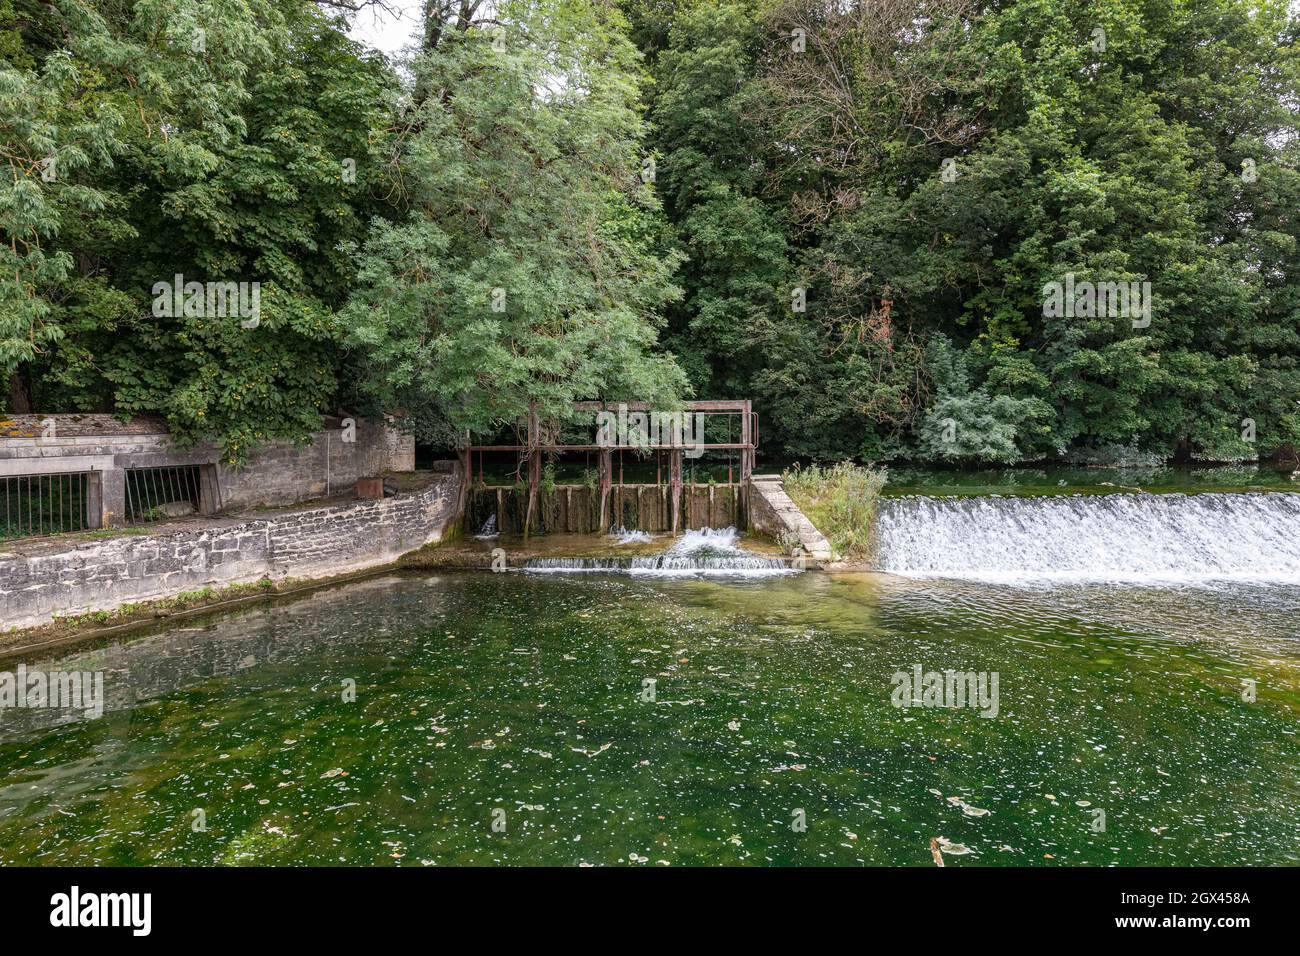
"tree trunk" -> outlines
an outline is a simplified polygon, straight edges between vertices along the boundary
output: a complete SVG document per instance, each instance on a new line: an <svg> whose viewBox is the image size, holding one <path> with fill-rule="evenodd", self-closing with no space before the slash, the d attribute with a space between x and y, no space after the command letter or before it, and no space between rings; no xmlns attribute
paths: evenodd
<svg viewBox="0 0 1300 956"><path fill-rule="evenodd" d="M1300 467L1300 450L1289 442L1278 447L1269 457L1269 463L1279 467L1287 467L1296 468Z"/></svg>
<svg viewBox="0 0 1300 956"><path fill-rule="evenodd" d="M15 370L11 374L9 382L9 391L8 402L10 414L29 414L33 411L29 386L23 373L19 370Z"/></svg>

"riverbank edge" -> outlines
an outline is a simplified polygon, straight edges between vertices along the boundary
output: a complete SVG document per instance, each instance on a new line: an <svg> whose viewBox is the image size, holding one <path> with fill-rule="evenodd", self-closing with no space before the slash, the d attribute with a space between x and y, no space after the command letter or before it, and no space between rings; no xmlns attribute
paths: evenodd
<svg viewBox="0 0 1300 956"><path fill-rule="evenodd" d="M0 661L143 631L157 624L184 620L258 604L274 604L296 596L388 574L423 574L451 571L469 573L491 571L491 555L487 551L478 560L468 560L464 552L452 553L442 547L460 539L459 529L455 529L442 540L418 547L390 561L338 574L316 577L268 578L193 591L122 606L114 610L92 612L62 618L40 625L0 633ZM808 571L855 574L877 571L870 563L856 562L809 563ZM440 551L447 556L445 561L432 557Z"/></svg>
<svg viewBox="0 0 1300 956"><path fill-rule="evenodd" d="M407 552L458 535L465 482L458 466L446 472L431 473L409 490L379 499L319 502L279 511L163 527L148 535L128 534L61 542L48 538L0 553L0 606L8 617L0 634L0 653L85 631L140 614L156 618L159 608L222 603L256 587L260 593L292 590L305 581L327 582L390 567Z"/></svg>
<svg viewBox="0 0 1300 956"><path fill-rule="evenodd" d="M396 561L319 577L271 579L264 577L256 581L235 583L216 588L207 588L125 605L111 611L98 611L56 619L48 623L0 633L0 661L20 656L92 642L98 639L142 631L158 623L184 620L216 612L262 603L272 603L311 592L402 570Z"/></svg>

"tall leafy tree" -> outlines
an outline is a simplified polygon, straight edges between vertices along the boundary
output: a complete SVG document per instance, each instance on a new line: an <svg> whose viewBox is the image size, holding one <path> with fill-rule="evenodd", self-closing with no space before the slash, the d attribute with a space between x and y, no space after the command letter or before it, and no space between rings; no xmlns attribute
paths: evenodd
<svg viewBox="0 0 1300 956"><path fill-rule="evenodd" d="M798 455L1009 461L1134 443L1161 455L1292 455L1300 440L1300 20L1287 0L622 0L617 8L594 0L427 0L419 53L403 75L347 40L337 15L369 0L0 0L0 399L7 409L150 411L166 414L179 441L218 440L234 461L268 438L302 438L343 401L376 414L402 408L423 437L447 440L525 417L562 418L574 398L755 397L768 444ZM188 281L259 282L262 312L256 329L228 316L154 314L152 287L180 273ZM1045 285L1065 281L1150 283L1151 318L1045 311Z"/></svg>
<svg viewBox="0 0 1300 956"><path fill-rule="evenodd" d="M940 456L932 439L933 405L955 399L933 357L943 350L910 348L942 333L965 352L969 395L1012 398L985 407L1022 458L1133 442L1156 453L1232 457L1284 450L1295 442L1295 195L1298 103L1295 13L1275 0L1048 0L980 6L956 0L896 0L868 5L798 0L775 7L769 17L777 37L802 33L803 49L777 43L765 67L784 159L773 182L787 189L809 272L809 310L830 336L785 334L802 345L797 360L771 355L770 374L784 389L815 380L828 383L819 404L850 435L862 436L861 450ZM1044 287L1071 275L1081 282L1149 282L1153 295L1149 326L1130 315L1045 314Z"/></svg>
<svg viewBox="0 0 1300 956"><path fill-rule="evenodd" d="M686 258L679 276L686 294L670 311L671 342L698 391L711 397L746 398L753 393L755 375L766 364L758 330L770 328L793 284L785 228L780 208L761 195L771 146L770 131L758 120L765 91L757 77L757 66L766 38L753 3L700 3L675 12L666 44L654 64L655 88L652 143L657 157L658 185ZM653 7L645 16L662 15Z"/></svg>
<svg viewBox="0 0 1300 956"><path fill-rule="evenodd" d="M961 273L915 226L903 207L908 193L935 173L941 152L973 142L983 128L980 115L981 63L970 47L969 30L976 9L966 0L887 0L877 3L837 3L826 0L793 0L771 6L763 23L770 38L762 64L764 119L773 131L777 156L767 187L786 199L805 311L788 310L785 320L773 327L763 347L769 363L755 381L773 405L788 451L814 457L860 456L879 459L915 453L915 430L932 390L925 369L925 336L939 321L945 282Z"/></svg>
<svg viewBox="0 0 1300 956"><path fill-rule="evenodd" d="M105 194L87 174L90 167L107 165L120 143L116 135L123 121L119 110L97 101L84 68L66 48L55 48L50 15L36 11L31 3L0 2L0 51L0 151L6 167L0 184L0 379L8 383L8 404L13 411L32 411L32 365L66 335L58 313L57 292L75 273L74 255L57 241L68 220L95 213L105 206ZM103 28L91 11L72 7L75 25L93 32ZM32 29L32 16L39 16L43 29Z"/></svg>
<svg viewBox="0 0 1300 956"><path fill-rule="evenodd" d="M541 0L499 5L490 23L466 23L458 10L425 32L426 46L411 64L416 93L399 118L389 176L400 196L401 216L377 221L358 255L359 283L343 313L349 345L362 360L361 392L379 409L402 409L420 436L451 441L466 430L484 432L535 413L544 421L568 418L573 400L588 398L674 399L685 384L671 357L654 351L662 309L680 293L670 280L677 259L656 249L656 201L644 175L638 58L617 12L588 0Z"/></svg>

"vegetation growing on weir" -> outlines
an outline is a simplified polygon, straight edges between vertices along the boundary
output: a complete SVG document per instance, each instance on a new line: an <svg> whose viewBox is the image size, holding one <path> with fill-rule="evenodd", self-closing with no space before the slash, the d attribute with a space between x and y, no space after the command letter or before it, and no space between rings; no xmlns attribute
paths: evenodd
<svg viewBox="0 0 1300 956"><path fill-rule="evenodd" d="M868 558L872 545L872 528L875 516L877 499L886 480L886 471L874 467L857 465L849 460L823 468L817 464L789 469L783 473L784 489L800 510L829 541L837 557L843 560L858 561Z"/></svg>

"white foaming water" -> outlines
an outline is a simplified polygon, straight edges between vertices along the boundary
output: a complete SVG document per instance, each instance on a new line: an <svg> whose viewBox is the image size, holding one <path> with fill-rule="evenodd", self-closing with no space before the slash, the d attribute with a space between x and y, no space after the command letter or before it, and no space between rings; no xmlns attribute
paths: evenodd
<svg viewBox="0 0 1300 956"><path fill-rule="evenodd" d="M739 534L734 526L720 529L706 528L686 531L675 543L667 554L683 556L706 550L720 554L745 554L738 542Z"/></svg>
<svg viewBox="0 0 1300 956"><path fill-rule="evenodd" d="M1300 494L1282 492L1238 494L1118 494L1097 496L936 498L912 497L882 500L878 506L879 570L903 575L957 578L1016 583L1067 581L1104 581L1122 583L1210 583L1218 581L1300 583Z"/></svg>
<svg viewBox="0 0 1300 956"><path fill-rule="evenodd" d="M636 543L647 543L651 541L651 537L649 533L644 531L634 530L630 531L622 527L611 530L610 535L616 537L616 544L621 545Z"/></svg>
<svg viewBox="0 0 1300 956"><path fill-rule="evenodd" d="M756 555L744 550L738 543L738 534L734 526L723 529L702 529L685 532L664 554L621 558L534 558L526 561L523 570L535 573L567 573L600 572L662 577L717 576L744 577L765 577L799 573L784 560Z"/></svg>

